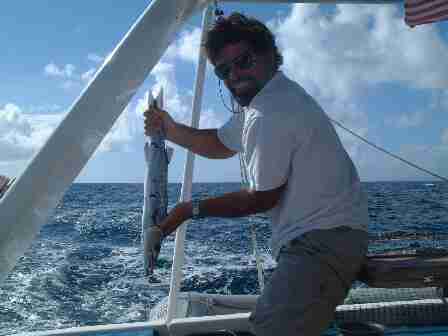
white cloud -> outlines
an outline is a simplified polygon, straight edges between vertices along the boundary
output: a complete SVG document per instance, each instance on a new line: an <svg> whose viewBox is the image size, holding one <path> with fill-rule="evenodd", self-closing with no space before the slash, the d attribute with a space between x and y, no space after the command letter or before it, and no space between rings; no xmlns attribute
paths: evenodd
<svg viewBox="0 0 448 336"><path fill-rule="evenodd" d="M87 57L88 59L89 60L95 63L102 63L104 61L104 57L101 56L97 54L93 53L89 53Z"/></svg>
<svg viewBox="0 0 448 336"><path fill-rule="evenodd" d="M25 134L23 135L29 136L31 132L31 128L29 124L23 115L20 109L16 104L9 103L4 106L4 108L0 110L0 115L2 122L0 125L0 134L3 134L7 132L12 129L14 129L20 133Z"/></svg>
<svg viewBox="0 0 448 336"><path fill-rule="evenodd" d="M339 136L350 156L358 161L365 159L362 149L364 145L359 139L342 128L343 127L348 129L359 136L364 138L368 136L368 119L366 114L362 112L359 106L354 103L350 103L334 101L334 102L325 104L324 108L328 113L330 119L334 120L333 124Z"/></svg>
<svg viewBox="0 0 448 336"><path fill-rule="evenodd" d="M44 71L45 75L57 79L60 83L61 87L66 90L70 90L74 88L80 88L80 80L79 75L76 74L76 67L71 64L67 64L63 66L59 66L53 63L50 63L45 66Z"/></svg>
<svg viewBox="0 0 448 336"><path fill-rule="evenodd" d="M88 82L92 79L95 74L97 69L96 68L92 68L82 74L81 77L81 78L84 82Z"/></svg>
<svg viewBox="0 0 448 336"><path fill-rule="evenodd" d="M185 123L190 112L191 108L191 95L187 94L182 94L178 88L175 76L175 69L173 64L161 60L154 68L150 74L155 78L155 85L152 87L151 92L155 98L159 93L161 88L163 88L164 94L164 110L168 111L173 119ZM147 97L142 97L137 100L136 114L142 123L143 113L147 107Z"/></svg>
<svg viewBox="0 0 448 336"><path fill-rule="evenodd" d="M175 76L174 65L163 61L158 63L151 73L155 78L156 85L153 88L153 94L156 95L159 91L161 86L163 87L165 100L165 110L167 110L175 120L179 121L188 125L190 124L193 95L191 90L189 88L185 93L178 88ZM222 124L221 120L218 116L216 112L211 109L203 109L201 115L200 126L207 125L207 127L215 127Z"/></svg>
<svg viewBox="0 0 448 336"><path fill-rule="evenodd" d="M155 77L155 84L152 90L154 97L158 93L161 87L163 87L165 100L164 103L164 109L170 112L171 116L176 119L181 121L185 119L191 108L191 96L187 96L180 93L176 83L175 72L175 68L173 64L160 61L150 74Z"/></svg>
<svg viewBox="0 0 448 336"><path fill-rule="evenodd" d="M222 120L214 110L210 108L208 108L201 112L201 115L199 123L199 128L207 129L212 128L218 128L224 124L224 120Z"/></svg>
<svg viewBox="0 0 448 336"><path fill-rule="evenodd" d="M69 90L75 88L79 88L79 82L74 80L64 80L66 81L62 82L61 87L67 90Z"/></svg>
<svg viewBox="0 0 448 336"><path fill-rule="evenodd" d="M376 135L372 133L374 125L369 123L368 117L361 107L365 102L365 90L375 90L378 85L389 83L398 83L412 90L429 89L442 89L448 87L448 47L435 26L424 26L412 29L406 27L397 5L338 5L333 13L323 16L319 5L311 4L295 4L286 17L272 21L268 24L274 31L279 45L284 57L283 69L286 74L302 85L321 103L328 114L355 132L373 141ZM373 155L360 141L343 131L337 130L345 146L358 165L367 167L368 171L381 162L387 166L385 157L381 154ZM403 114L392 120L396 127L417 127L425 121L425 112L415 112L410 114ZM402 151L412 157L419 157L421 150ZM439 103L448 107L448 103L442 98ZM430 152L424 156L430 158ZM435 165L435 156L431 164Z"/></svg>
<svg viewBox="0 0 448 336"><path fill-rule="evenodd" d="M172 116L176 120L188 124L190 123L190 117L192 102L192 95L190 91L185 92L181 92L176 81L174 64L165 60L171 60L180 59L184 61L196 63L197 59L200 42L200 28L193 28L192 30L182 32L179 39L172 44L166 53L164 59L159 62L153 70L151 74L155 79L156 83L152 89L153 94L157 94L162 86L164 90L165 104L165 108ZM114 151L131 150L133 142L138 134L143 133L143 120L142 113L146 107L146 100L143 98L138 99L134 110L131 109L132 104L122 113L110 131L102 142L98 150L102 152L109 151ZM82 73L75 72L75 66L69 65L58 67L55 63L50 63L45 68L45 73L50 76L57 77L64 80L61 84L63 88L68 89L78 88L85 82L91 80L97 70L96 66ZM223 123L212 109L203 111L200 123L200 127L217 127ZM95 53L91 53L87 55L88 60L97 63L103 62L104 58Z"/></svg>
<svg viewBox="0 0 448 336"><path fill-rule="evenodd" d="M58 66L53 63L51 63L46 65L44 70L45 74L49 75L50 76L61 76L62 72L59 68Z"/></svg>
<svg viewBox="0 0 448 336"><path fill-rule="evenodd" d="M63 109L61 105L55 104L43 104L45 105L35 106L31 106L28 108L25 109L31 113L44 114L49 114L59 112Z"/></svg>
<svg viewBox="0 0 448 336"><path fill-rule="evenodd" d="M99 151L128 151L133 150L133 145L140 140L143 135L144 130L143 123L143 112L147 107L147 97L141 97L137 99L135 104L130 104L126 110L120 116L100 146ZM173 118L178 121L189 124L192 98L190 92L184 93L178 86L175 75L175 69L174 64L161 60L155 67L151 73L155 80L155 84L151 89L153 96L157 96L162 86L164 91L164 109L168 111ZM215 114L210 110L206 110L203 121L207 125L216 125Z"/></svg>
<svg viewBox="0 0 448 336"><path fill-rule="evenodd" d="M165 100L164 108L168 111L175 120L188 124L190 123L192 100L192 95L190 90L184 92L179 89L175 76L175 68L173 63L161 60L153 70L151 74L154 78L156 83L152 89L154 95L158 93L161 87L163 87ZM127 151L132 150L133 143L139 136L143 135L143 120L142 113L146 106L146 100L143 98L139 98L136 104L130 104L117 120L111 130L106 136L97 150L101 152L114 151ZM59 67L52 63L45 68L46 73L54 77L58 77L64 80L61 84L64 88L69 89L79 86L84 82L89 81L98 69L92 68L82 73L76 72L74 67ZM183 33L175 45L175 50L173 56L184 60L193 62L192 52L198 48L199 42L198 38L200 34L199 28L189 32ZM222 122L213 110L209 109L203 112L201 120L201 127L216 127L222 124ZM89 54L88 58L93 61L101 60L93 54ZM170 59L166 54L165 59Z"/></svg>
<svg viewBox="0 0 448 336"><path fill-rule="evenodd" d="M30 159L35 152L43 146L45 142L55 129L66 113L51 114L47 113L43 114L39 114L35 113L31 114L24 113L17 105L10 103L0 109L0 163L11 163L17 161ZM127 108L117 120L98 148L100 152L111 151L127 151L131 150L131 144L136 132L136 127L142 123L131 120L135 117L135 113L130 113ZM141 126L139 132L143 133L143 126Z"/></svg>
<svg viewBox="0 0 448 336"><path fill-rule="evenodd" d="M373 6L363 5L338 5L335 14L330 16L322 16L318 5L300 4L293 6L289 15L284 19L276 22L277 39L282 47L285 59L285 70L295 79L302 83L314 94L323 98L343 100L350 100L366 86L385 82L400 81L413 88L440 88L448 86L448 60L445 56L448 52L448 48L434 27L429 26L412 29L406 27L396 5Z"/></svg>
<svg viewBox="0 0 448 336"><path fill-rule="evenodd" d="M178 44L178 52L181 59L195 63L197 63L200 44L201 30L198 28L194 28L191 32L187 32L183 34Z"/></svg>
<svg viewBox="0 0 448 336"><path fill-rule="evenodd" d="M200 44L201 29L197 28L193 28L193 30L189 31L184 31L180 34L180 38L170 45L165 55L169 59L178 58L184 61L195 63L197 63Z"/></svg>
<svg viewBox="0 0 448 336"><path fill-rule="evenodd" d="M62 118L61 114L55 115L46 114L36 115L24 114L20 108L16 104L9 103L0 109L0 162L12 162L20 160L28 160L36 150L41 147Z"/></svg>
<svg viewBox="0 0 448 336"><path fill-rule="evenodd" d="M98 151L104 152L115 151L127 151L131 150L130 143L134 135L132 125L129 118L132 118L132 114L130 113L128 108L126 108L114 124L112 128L108 133L99 146Z"/></svg>
<svg viewBox="0 0 448 336"><path fill-rule="evenodd" d="M61 87L67 90L80 89L88 82L92 79L95 74L97 69L96 67L92 67L86 71L82 72L78 72L75 66L71 64L67 64L63 66L59 66L53 63L48 63L44 69L44 73L48 76L56 79L60 81ZM91 53L88 59L96 59Z"/></svg>
<svg viewBox="0 0 448 336"><path fill-rule="evenodd" d="M44 70L45 74L51 77L58 77L66 79L71 79L76 69L74 65L70 64L66 64L65 66L61 67L60 67L53 63L50 63L45 66Z"/></svg>

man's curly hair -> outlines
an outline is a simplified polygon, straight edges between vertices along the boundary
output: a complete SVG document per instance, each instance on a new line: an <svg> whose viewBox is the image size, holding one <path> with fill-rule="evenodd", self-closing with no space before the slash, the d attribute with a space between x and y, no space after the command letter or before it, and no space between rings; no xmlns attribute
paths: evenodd
<svg viewBox="0 0 448 336"><path fill-rule="evenodd" d="M227 17L219 17L212 27L207 33L204 45L209 60L214 64L218 54L227 44L234 44L243 41L247 42L254 52L262 54L268 52L273 52L275 56L275 70L277 70L283 62L283 58L276 45L274 36L270 30L261 22L254 18L249 17L237 12L233 12Z"/></svg>

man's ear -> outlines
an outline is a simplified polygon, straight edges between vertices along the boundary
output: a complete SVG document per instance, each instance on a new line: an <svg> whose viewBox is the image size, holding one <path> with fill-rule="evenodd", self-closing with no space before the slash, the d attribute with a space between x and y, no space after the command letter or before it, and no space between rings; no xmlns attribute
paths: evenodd
<svg viewBox="0 0 448 336"><path fill-rule="evenodd" d="M268 67L269 65L271 75L275 74L276 70L276 61L275 52L272 50L270 50L263 53L253 53L257 56L255 57L260 57L263 59L263 63L265 63Z"/></svg>
<svg viewBox="0 0 448 336"><path fill-rule="evenodd" d="M274 74L276 71L276 56L274 50L271 50L269 53L268 57L269 59L269 63L271 67L272 74Z"/></svg>

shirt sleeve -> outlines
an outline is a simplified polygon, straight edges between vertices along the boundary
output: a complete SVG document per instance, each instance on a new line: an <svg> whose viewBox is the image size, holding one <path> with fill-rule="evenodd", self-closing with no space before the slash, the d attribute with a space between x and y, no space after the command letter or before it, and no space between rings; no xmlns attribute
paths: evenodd
<svg viewBox="0 0 448 336"><path fill-rule="evenodd" d="M289 126L284 121L264 116L256 118L248 127L247 134L245 159L247 166L248 177L251 189L258 191L265 191L274 189L283 185L288 179L292 165L291 163L293 154L296 147L296 140L292 133L288 130Z"/></svg>
<svg viewBox="0 0 448 336"><path fill-rule="evenodd" d="M242 152L242 146L241 141L243 125L242 113L235 113L225 124L218 129L217 134L220 141L228 148L236 152Z"/></svg>

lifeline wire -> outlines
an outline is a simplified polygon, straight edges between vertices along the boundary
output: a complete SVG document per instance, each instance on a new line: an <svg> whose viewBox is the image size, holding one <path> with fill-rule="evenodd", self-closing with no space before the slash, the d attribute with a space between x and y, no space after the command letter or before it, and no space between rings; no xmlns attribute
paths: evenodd
<svg viewBox="0 0 448 336"><path fill-rule="evenodd" d="M250 226L252 235L251 235L253 247L254 257L255 255L256 264L258 275L258 281L261 293L264 288L264 274L262 262L258 252L256 236L256 229L253 221ZM244 110L237 105L237 109L235 111L235 102L232 95L230 95L231 107L229 108L225 102L223 95L222 89L221 80L218 80L219 94L222 102L225 107L233 114L240 113ZM242 182L245 187L248 187L249 183L248 181L247 174L242 152L240 152L238 156L239 156L240 169ZM225 14L218 6L218 2L219 1L215 0L215 16L217 20ZM239 116L244 117L245 116Z"/></svg>
<svg viewBox="0 0 448 336"><path fill-rule="evenodd" d="M261 259L258 252L256 236L256 228L254 223L249 219L250 223L251 235L253 249L256 265L258 277L258 282L261 293L264 288L264 271ZM230 109L225 102L222 90L221 81L220 79L218 84L219 90L219 94L221 98L223 105L233 114L238 113L242 113L243 109L237 105L237 111L235 111L235 103L232 95L230 95L231 105ZM244 162L243 156L243 152L239 152L238 154L240 166L240 170L242 182L243 186L247 188L249 186L249 182L247 176L246 166ZM245 116L240 116L243 118Z"/></svg>
<svg viewBox="0 0 448 336"><path fill-rule="evenodd" d="M439 179L445 182L448 182L448 178L442 176L437 174L430 171L395 154L394 154L387 150L375 144L346 127L341 123L327 116L329 120L342 129L356 137L367 144L384 153L412 167ZM234 110L233 105L233 100L232 103L232 109L229 108L225 102L224 99L221 86L221 81L219 81L219 91L221 99L223 103L227 110L228 110L232 113L239 113Z"/></svg>
<svg viewBox="0 0 448 336"><path fill-rule="evenodd" d="M329 120L331 121L339 127L348 132L362 141L380 151L408 165L416 169L428 174L441 180L448 183L448 179L442 176L432 172L397 155L392 153L381 147L373 143L344 126L343 124L337 121L332 119L328 116ZM217 20L225 14L218 4L218 0L214 0L215 10L215 16ZM226 105L223 97L221 85L221 81L219 81L219 90L222 102L227 109L232 113L236 113L233 107L233 99L232 102L232 110Z"/></svg>
<svg viewBox="0 0 448 336"><path fill-rule="evenodd" d="M405 159L382 148L359 135L347 128L339 122L328 117L332 122L349 133L358 138L367 144L388 155L396 159L401 161L406 164L416 169L426 173L432 176L440 179L444 181L444 182L448 182L448 179L444 177L432 172Z"/></svg>

